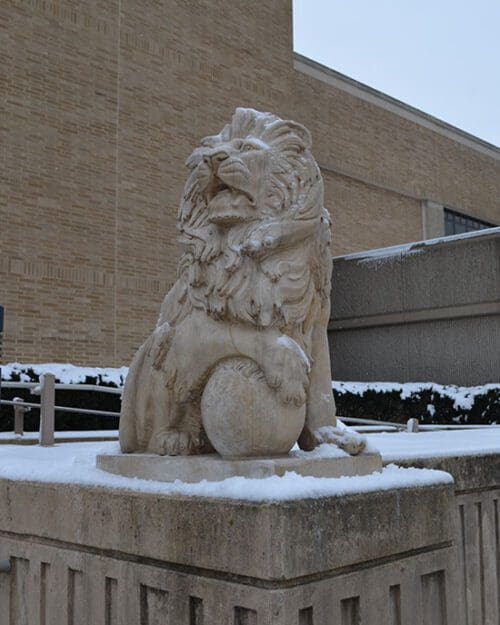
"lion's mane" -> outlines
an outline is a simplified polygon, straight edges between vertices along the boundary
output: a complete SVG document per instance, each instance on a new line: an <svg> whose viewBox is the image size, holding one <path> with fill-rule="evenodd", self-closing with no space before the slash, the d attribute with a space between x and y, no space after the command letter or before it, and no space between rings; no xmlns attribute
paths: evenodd
<svg viewBox="0 0 500 625"><path fill-rule="evenodd" d="M222 318L263 328L273 326L294 337L306 348L308 342L299 339L308 333L308 325L315 324L310 314L321 306L321 300L329 297L331 268L329 215L323 206L323 185L318 166L310 151L311 141L308 131L298 124L280 119L269 113L260 113L251 109L237 108L231 121L219 134L205 138L187 161L190 174L186 183L178 214L179 240L183 248L178 271L178 286L174 289L175 299L164 303L159 321L173 323L193 308L202 309L214 319ZM221 230L210 222L207 202L200 186L200 177L205 155L235 140L251 140L265 151L270 163L264 183L263 200L255 208L255 219Z"/></svg>

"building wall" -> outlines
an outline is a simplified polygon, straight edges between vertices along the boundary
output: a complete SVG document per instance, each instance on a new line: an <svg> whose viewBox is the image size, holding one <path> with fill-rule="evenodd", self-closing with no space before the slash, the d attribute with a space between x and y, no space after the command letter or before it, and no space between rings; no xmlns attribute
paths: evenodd
<svg viewBox="0 0 500 625"><path fill-rule="evenodd" d="M0 303L5 306L4 361L71 361L78 364L115 365L126 363L154 324L162 297L174 280L176 264L175 215L186 172L183 163L200 138L219 130L239 104L295 118L310 128L326 185L326 203L334 218L334 254L422 239L421 199L430 199L500 223L500 155L462 144L330 84L333 74L320 70L321 79L310 75L316 64L298 63L292 52L291 0L268 0L257 3L215 0L145 0L5 0L0 7L0 119Z"/></svg>
<svg viewBox="0 0 500 625"><path fill-rule="evenodd" d="M500 376L500 227L414 246L410 249L393 248L335 258L333 265L333 282L337 290L332 299L332 317L329 327L329 339L332 356L332 377L339 380L426 382L472 386L499 382Z"/></svg>

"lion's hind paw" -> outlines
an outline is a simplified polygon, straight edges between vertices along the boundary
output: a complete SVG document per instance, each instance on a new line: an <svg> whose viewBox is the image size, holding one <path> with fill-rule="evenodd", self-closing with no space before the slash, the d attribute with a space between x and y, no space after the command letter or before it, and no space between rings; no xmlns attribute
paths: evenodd
<svg viewBox="0 0 500 625"><path fill-rule="evenodd" d="M208 443L202 432L193 432L173 430L169 430L155 435L150 442L148 451L160 455L176 456L179 455L194 455L210 451L208 448Z"/></svg>

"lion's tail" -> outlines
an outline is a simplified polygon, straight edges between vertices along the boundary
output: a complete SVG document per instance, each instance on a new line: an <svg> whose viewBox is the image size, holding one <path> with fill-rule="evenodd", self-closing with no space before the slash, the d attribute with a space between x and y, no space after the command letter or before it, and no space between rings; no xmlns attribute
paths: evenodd
<svg viewBox="0 0 500 625"><path fill-rule="evenodd" d="M137 400L138 379L144 367L144 361L149 349L151 338L150 336L146 341L139 349L135 355L130 366L123 390L120 415L119 438L120 448L123 453L131 453L140 450L140 444L138 439L137 430L138 409Z"/></svg>

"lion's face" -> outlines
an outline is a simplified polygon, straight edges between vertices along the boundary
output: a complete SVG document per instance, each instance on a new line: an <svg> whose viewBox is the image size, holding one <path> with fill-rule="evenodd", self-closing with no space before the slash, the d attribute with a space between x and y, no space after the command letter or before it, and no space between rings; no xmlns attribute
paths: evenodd
<svg viewBox="0 0 500 625"><path fill-rule="evenodd" d="M196 176L199 189L206 203L208 215L208 221L222 226L230 226L242 222L253 221L259 217L257 208L262 202L262 185L257 182L264 180L268 173L270 149L267 145L260 141L250 138L235 138L228 141L222 141L214 146L203 146L200 152L202 157L196 169Z"/></svg>
<svg viewBox="0 0 500 625"><path fill-rule="evenodd" d="M186 189L196 189L198 208L204 211L204 221L224 228L270 218L283 218L286 213L290 215L304 203L303 190L320 185L319 171L310 151L310 135L304 127L289 120L283 120L269 113L260 113L251 109L239 109L235 111L230 124L226 125L219 134L207 137L201 141L201 146L194 151L186 163L192 171ZM190 200L181 207L180 219L183 224L188 222L192 214Z"/></svg>

